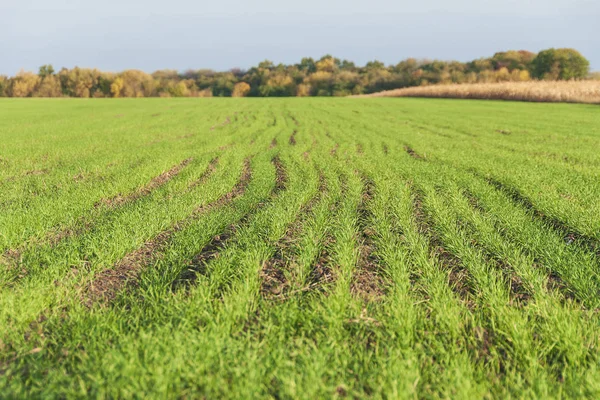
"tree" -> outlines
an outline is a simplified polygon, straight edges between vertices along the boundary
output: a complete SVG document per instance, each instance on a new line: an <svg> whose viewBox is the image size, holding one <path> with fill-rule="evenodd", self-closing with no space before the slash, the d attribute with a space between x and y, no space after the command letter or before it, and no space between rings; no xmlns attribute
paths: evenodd
<svg viewBox="0 0 600 400"><path fill-rule="evenodd" d="M39 70L38 74L42 79L48 76L54 75L54 71L55 73L53 66L49 64L48 64L40 67L39 66Z"/></svg>
<svg viewBox="0 0 600 400"><path fill-rule="evenodd" d="M232 97L245 97L250 92L251 88L249 84L245 82L239 82L234 85L234 87L232 93Z"/></svg>
<svg viewBox="0 0 600 400"><path fill-rule="evenodd" d="M127 70L122 72L120 76L122 80L123 84L121 92L121 95L125 97L148 97L153 96L155 87L152 76L140 70Z"/></svg>
<svg viewBox="0 0 600 400"><path fill-rule="evenodd" d="M566 48L556 49L552 48L540 52L532 61L531 74L534 78L540 79L557 80L582 79L588 76L590 62L577 51L573 49Z"/></svg>
<svg viewBox="0 0 600 400"><path fill-rule="evenodd" d="M13 78L11 84L9 88L9 95L13 97L31 97L36 89L41 80L38 75L34 74L30 72L20 71L17 76Z"/></svg>
<svg viewBox="0 0 600 400"><path fill-rule="evenodd" d="M535 58L536 54L528 51L522 50L518 51L510 50L508 51L495 53L491 60L490 60L495 69L498 70L504 67L511 71L517 69L522 70L526 70L530 68L532 60Z"/></svg>
<svg viewBox="0 0 600 400"><path fill-rule="evenodd" d="M322 72L334 72L337 68L336 60L332 56L328 55L325 55L327 56L323 56L316 64L316 67L317 71Z"/></svg>
<svg viewBox="0 0 600 400"><path fill-rule="evenodd" d="M123 88L123 79L119 77L117 77L110 86L110 91L112 95L116 98L120 97L122 88Z"/></svg>
<svg viewBox="0 0 600 400"><path fill-rule="evenodd" d="M59 79L55 75L45 75L41 82L34 92L33 97L62 97L62 91Z"/></svg>
<svg viewBox="0 0 600 400"><path fill-rule="evenodd" d="M308 57L304 57L301 61L297 66L299 70L308 73L308 74L316 72L316 64L313 58Z"/></svg>

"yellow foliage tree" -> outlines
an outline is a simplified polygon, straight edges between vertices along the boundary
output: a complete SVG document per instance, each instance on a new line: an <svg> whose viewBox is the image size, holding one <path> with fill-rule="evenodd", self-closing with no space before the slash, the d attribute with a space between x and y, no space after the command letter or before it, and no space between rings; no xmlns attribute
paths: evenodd
<svg viewBox="0 0 600 400"><path fill-rule="evenodd" d="M52 75L47 75L42 79L40 84L33 95L35 97L61 97L62 95L61 87L60 82L56 76Z"/></svg>
<svg viewBox="0 0 600 400"><path fill-rule="evenodd" d="M122 88L123 88L123 79L119 77L117 77L110 86L110 92L112 93L113 97L117 97L116 98L120 97Z"/></svg>
<svg viewBox="0 0 600 400"><path fill-rule="evenodd" d="M296 96L301 97L306 97L310 96L311 90L311 86L308 84L304 84L304 83L297 86Z"/></svg>
<svg viewBox="0 0 600 400"><path fill-rule="evenodd" d="M11 90L11 95L14 97L27 97L32 96L36 88L40 82L40 77L37 75L30 72L20 71L17 75L13 80Z"/></svg>
<svg viewBox="0 0 600 400"><path fill-rule="evenodd" d="M251 88L249 84L245 82L240 82L235 84L232 93L232 97L244 97L250 92Z"/></svg>
<svg viewBox="0 0 600 400"><path fill-rule="evenodd" d="M336 65L335 66L335 61L333 57L329 57L319 61L316 63L316 67L317 71L334 72Z"/></svg>

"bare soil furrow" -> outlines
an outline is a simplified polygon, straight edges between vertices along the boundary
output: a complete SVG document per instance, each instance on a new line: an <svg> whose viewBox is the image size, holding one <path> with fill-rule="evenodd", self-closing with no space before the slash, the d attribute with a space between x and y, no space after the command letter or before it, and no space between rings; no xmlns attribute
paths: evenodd
<svg viewBox="0 0 600 400"><path fill-rule="evenodd" d="M189 217L176 223L169 229L160 233L139 248L128 254L111 268L105 269L95 276L93 281L85 288L82 302L91 307L97 303L110 303L127 285L135 285L138 276L144 267L159 259L173 234L182 229L211 209L224 206L243 194L246 190L251 178L250 160L246 158L241 177L232 190L222 196L214 202L197 207Z"/></svg>
<svg viewBox="0 0 600 400"><path fill-rule="evenodd" d="M488 177L484 179L496 189L505 194L515 203L529 211L546 225L562 236L566 244L573 245L577 245L586 249L600 257L600 241L585 234L579 232L574 228L570 226L565 222L555 217L549 216L536 207L532 200L515 187L504 183L494 178Z"/></svg>
<svg viewBox="0 0 600 400"><path fill-rule="evenodd" d="M290 267L297 263L296 256L298 251L297 242L301 234L304 222L315 206L323 197L327 190L324 174L319 173L319 185L317 193L310 201L303 205L295 221L289 226L284 236L275 245L275 251L272 257L264 263L263 267L260 274L261 282L261 294L263 298L272 299L276 298L281 299L285 299L290 293L290 289L294 292L303 289L292 289L292 284L288 279L286 273L292 272Z"/></svg>
<svg viewBox="0 0 600 400"><path fill-rule="evenodd" d="M376 234L375 230L370 225L373 215L369 208L371 202L375 194L375 187L373 181L366 177L363 177L364 185L360 204L358 210L359 224L359 256L354 275L353 276L350 289L352 294L366 301L376 301L382 299L385 294L385 286L380 261L375 254L375 243L373 239Z"/></svg>
<svg viewBox="0 0 600 400"><path fill-rule="evenodd" d="M430 244L430 248L434 257L443 269L448 272L448 278L450 287L458 297L469 305L471 305L471 299L474 293L473 289L469 284L474 281L472 276L462 263L461 259L447 249L439 236L433 228L433 223L430 216L426 212L423 202L422 194L415 190L414 193L414 214L416 223L420 234L427 238Z"/></svg>
<svg viewBox="0 0 600 400"><path fill-rule="evenodd" d="M172 284L172 289L175 291L193 286L196 282L198 275L207 275L208 265L212 260L218 258L223 249L235 240L235 235L239 228L247 224L251 217L269 203L269 201L261 201L240 219L234 223L230 224L224 231L214 236L208 244L204 246L200 252L194 256L192 260L186 268L181 272L179 276ZM288 179L286 169L277 155L271 160L276 170L276 183L270 195L271 200L286 188Z"/></svg>

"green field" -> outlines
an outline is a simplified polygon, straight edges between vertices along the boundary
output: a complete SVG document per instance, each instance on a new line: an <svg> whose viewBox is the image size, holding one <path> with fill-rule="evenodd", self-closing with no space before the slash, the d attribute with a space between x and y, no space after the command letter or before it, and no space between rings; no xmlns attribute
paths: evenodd
<svg viewBox="0 0 600 400"><path fill-rule="evenodd" d="M392 398L599 398L600 392L600 111L599 106L421 99L216 99L0 100L0 398Z"/></svg>

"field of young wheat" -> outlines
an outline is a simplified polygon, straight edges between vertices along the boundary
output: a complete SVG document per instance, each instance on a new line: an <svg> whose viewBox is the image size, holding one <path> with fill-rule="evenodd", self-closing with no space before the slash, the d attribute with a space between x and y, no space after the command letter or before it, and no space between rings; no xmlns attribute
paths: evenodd
<svg viewBox="0 0 600 400"><path fill-rule="evenodd" d="M0 397L5 398L333 398L398 398L599 397L600 393L600 116L599 106L426 99L312 99L246 99L0 100Z"/></svg>

